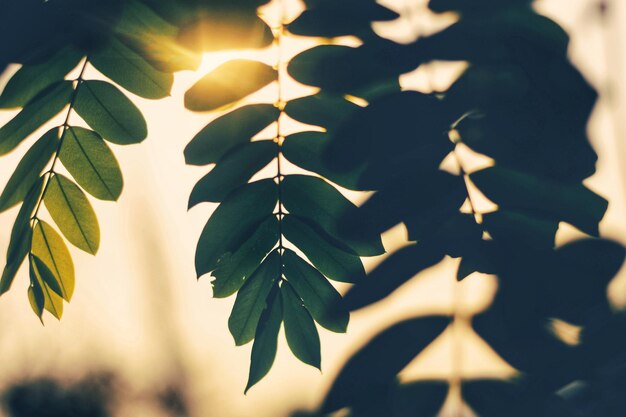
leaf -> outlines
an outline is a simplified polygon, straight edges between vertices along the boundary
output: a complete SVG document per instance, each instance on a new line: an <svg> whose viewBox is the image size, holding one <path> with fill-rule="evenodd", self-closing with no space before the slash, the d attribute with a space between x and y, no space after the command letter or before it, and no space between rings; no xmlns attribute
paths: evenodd
<svg viewBox="0 0 626 417"><path fill-rule="evenodd" d="M139 109L117 88L108 82L93 80L82 81L78 89L78 93L74 104L74 108L90 127L110 142L122 145L141 143L147 136L147 125Z"/></svg>
<svg viewBox="0 0 626 417"><path fill-rule="evenodd" d="M38 269L31 264L31 267L29 271L30 277L31 282L37 282L42 291L44 302L44 308L52 314L56 318L59 320L61 319L63 312L63 302L62 298L53 292L44 281Z"/></svg>
<svg viewBox="0 0 626 417"><path fill-rule="evenodd" d="M100 232L98 222L94 210L82 190L70 180L59 174L55 174L50 177L44 199L45 204L51 216L61 231L69 241L77 247L91 254L95 255L98 251L100 238Z"/></svg>
<svg viewBox="0 0 626 417"><path fill-rule="evenodd" d="M360 256L376 256L385 252L380 235L366 231L362 233L353 233L348 236L341 233L338 224L340 220L356 211L357 207L332 186L320 178L302 175L290 175L285 177L281 184L282 190L281 196L283 205L290 213L299 217L308 219L321 226L330 235L346 244Z"/></svg>
<svg viewBox="0 0 626 417"><path fill-rule="evenodd" d="M348 1L344 0L340 2L326 2L306 10L293 22L288 25L289 31L294 34L304 36L337 37L342 36L366 34L371 32L371 22L376 21L387 21L396 19L400 15L372 1Z"/></svg>
<svg viewBox="0 0 626 417"><path fill-rule="evenodd" d="M392 416L397 417L428 416L436 416L438 411L443 407L449 388L447 381L418 381L399 385L392 391L390 400L393 411Z"/></svg>
<svg viewBox="0 0 626 417"><path fill-rule="evenodd" d="M242 245L254 232L262 221L271 215L276 205L278 196L277 187L274 181L270 179L266 179L248 184L234 192L215 210L202 232L197 246L195 262L198 277L210 272L217 268L222 257L239 249Z"/></svg>
<svg viewBox="0 0 626 417"><path fill-rule="evenodd" d="M542 215L555 220L563 220L592 235L598 235L598 224L603 217L608 205L605 199L591 191L581 184L565 184L496 166L473 173L469 176L479 189L493 202L504 208L523 212L528 211Z"/></svg>
<svg viewBox="0 0 626 417"><path fill-rule="evenodd" d="M444 257L444 249L427 241L423 241L400 249L388 257L362 280L355 284L344 297L343 304L348 310L355 310L370 305L383 299L388 296L419 273L439 263Z"/></svg>
<svg viewBox="0 0 626 417"><path fill-rule="evenodd" d="M346 118L361 107L351 102L340 96L336 96L319 93L318 94L304 97L289 101L285 107L285 111L288 116L296 120L306 124L324 127L328 129L332 129L338 125Z"/></svg>
<svg viewBox="0 0 626 417"><path fill-rule="evenodd" d="M200 131L185 148L185 159L187 164L194 165L205 165L217 162L232 149L238 145L248 142L258 133L277 120L281 112L276 106L269 104L257 104L242 107L217 118Z"/></svg>
<svg viewBox="0 0 626 417"><path fill-rule="evenodd" d="M48 224L42 220L38 220L33 229L32 238L32 254L42 262L53 274L60 286L63 298L69 302L71 300L75 286L75 271L73 262L69 251L62 237Z"/></svg>
<svg viewBox="0 0 626 417"><path fill-rule="evenodd" d="M295 165L309 171L314 172L327 179L343 187L353 190L364 190L364 187L360 179L365 167L362 166L352 170L335 170L329 164L325 162L325 156L326 146L328 143L327 134L322 132L301 132L286 137L282 145L281 150L286 159Z"/></svg>
<svg viewBox="0 0 626 417"><path fill-rule="evenodd" d="M288 282L283 282L280 292L282 297L284 310L283 317L286 338L289 346L294 355L303 362L321 370L321 356L319 335L313 319L300 298L295 292Z"/></svg>
<svg viewBox="0 0 626 417"><path fill-rule="evenodd" d="M552 248L555 244L555 239L559 224L555 221L540 219L525 214L512 211L500 210L496 212L483 214L483 224L486 229L494 239L505 239L514 240L538 248Z"/></svg>
<svg viewBox="0 0 626 417"><path fill-rule="evenodd" d="M277 350L277 341L283 317L283 311L282 300L278 293L278 286L275 286L274 295L270 294L268 305L261 316L255 335L254 343L252 349L249 376L246 388L244 394L265 376L271 368L274 362Z"/></svg>
<svg viewBox="0 0 626 417"><path fill-rule="evenodd" d="M439 336L449 324L450 318L441 316L429 316L404 321L394 325L376 336L355 354L350 359L338 375L325 399L322 409L323 413L329 413L352 404L360 398L366 398L371 395L377 396L380 389L393 382L396 375Z"/></svg>
<svg viewBox="0 0 626 417"><path fill-rule="evenodd" d="M233 60L222 65L206 75L189 89L185 95L185 108L194 111L211 111L233 103L264 87L277 79L277 71L271 67L258 61L242 60Z"/></svg>
<svg viewBox="0 0 626 417"><path fill-rule="evenodd" d="M26 105L20 113L0 129L0 155L6 154L12 150L24 140L52 118L62 111L65 106L69 104L73 90L71 81L64 81L51 86L42 92Z"/></svg>
<svg viewBox="0 0 626 417"><path fill-rule="evenodd" d="M287 215L282 220L283 233L288 240L299 248L319 271L329 278L338 281L351 283L356 282L365 277L365 272L363 266L359 257L348 254L327 241L308 225L291 215Z"/></svg>
<svg viewBox="0 0 626 417"><path fill-rule="evenodd" d="M35 256L32 256L30 268L35 270L45 285L58 295L64 298L64 293L62 289L60 284L50 269L46 265L45 263Z"/></svg>
<svg viewBox="0 0 626 417"><path fill-rule="evenodd" d="M38 204L41 193L43 189L43 178L40 178L33 186L27 195L19 211L12 229L9 247L7 253L7 263L3 271L0 281L0 295L6 293L10 288L20 267L30 250L32 233L30 223L32 214Z"/></svg>
<svg viewBox="0 0 626 417"><path fill-rule="evenodd" d="M122 192L123 180L118 161L102 137L95 132L79 127L70 127L65 132L61 149L59 155L60 160L80 186L95 197L103 200L116 201Z"/></svg>
<svg viewBox="0 0 626 417"><path fill-rule="evenodd" d="M239 249L231 255L220 258L217 268L212 273L216 280L212 281L213 291L213 296L217 298L223 298L228 297L238 291L245 282L248 277L255 271L266 256L274 247L279 239L279 225L276 216L270 216L267 220L263 221L247 241L243 243Z"/></svg>
<svg viewBox="0 0 626 417"><path fill-rule="evenodd" d="M286 249L283 255L284 271L284 275L303 302L309 312L318 323L329 330L340 333L346 332L349 320L349 313L344 309L339 306L341 300L341 296L322 274L301 258L293 251Z"/></svg>
<svg viewBox="0 0 626 417"><path fill-rule="evenodd" d="M11 78L0 95L0 108L9 108L24 107L39 93L58 81L62 81L69 72L78 65L83 56L77 50L71 47L66 47L53 56L44 63L36 64L28 64L21 67Z"/></svg>
<svg viewBox="0 0 626 417"><path fill-rule="evenodd" d="M151 99L159 99L169 96L173 84L174 78L172 73L164 72L158 70L148 62L140 55L115 38L111 38L106 47L98 51L90 56L90 63L103 74L127 90L141 97Z"/></svg>
<svg viewBox="0 0 626 417"><path fill-rule="evenodd" d="M266 307L268 297L275 283L280 277L280 256L277 252L273 252L266 259L259 268L247 281L238 293L235 303L228 322L229 329L234 338L236 345L240 346L249 342L254 338L259 321L262 314Z"/></svg>
<svg viewBox="0 0 626 417"><path fill-rule="evenodd" d="M23 200L29 191L38 179L40 174L47 165L58 146L58 128L54 128L42 136L26 153L11 176L0 197L0 212L4 211L14 206Z"/></svg>
<svg viewBox="0 0 626 417"><path fill-rule="evenodd" d="M42 318L45 302L43 291L38 281L34 279L30 284L27 291L29 302L33 311L40 319L43 324Z"/></svg>
<svg viewBox="0 0 626 417"><path fill-rule="evenodd" d="M224 156L220 160L210 173L203 177L194 187L190 196L189 204L190 208L201 202L221 202L236 189L241 186L246 184L250 178L273 160L278 152L278 147L273 141L264 140L244 144L235 148Z"/></svg>

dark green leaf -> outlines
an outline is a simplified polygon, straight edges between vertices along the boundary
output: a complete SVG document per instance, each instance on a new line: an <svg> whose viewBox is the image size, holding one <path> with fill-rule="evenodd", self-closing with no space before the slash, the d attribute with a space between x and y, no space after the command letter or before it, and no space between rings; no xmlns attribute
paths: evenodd
<svg viewBox="0 0 626 417"><path fill-rule="evenodd" d="M598 235L598 224L604 215L608 205L607 201L581 184L570 185L556 182L500 167L492 167L471 174L471 179L486 196L501 207L518 211L528 211L532 213L541 213L546 217L556 220L563 220L592 235Z"/></svg>
<svg viewBox="0 0 626 417"><path fill-rule="evenodd" d="M343 169L339 170L332 169L325 161L325 156L326 146L328 142L328 134L321 132L302 132L288 136L284 141L281 149L286 159L297 166L304 169L318 174L343 187L353 190L363 190L364 188L361 183L360 178L365 168L364 166L351 170L347 170Z"/></svg>
<svg viewBox="0 0 626 417"><path fill-rule="evenodd" d="M381 300L389 295L420 272L440 262L444 256L444 250L437 245L430 244L426 241L400 249L388 257L362 280L356 283L353 287L344 297L344 305L349 310L355 310L369 305Z"/></svg>
<svg viewBox="0 0 626 417"><path fill-rule="evenodd" d="M280 256L277 252L273 252L266 259L257 270L246 282L238 294L228 323L229 329L234 338L236 345L240 346L249 342L254 338L260 318L267 305L267 299L274 285L279 278L281 273Z"/></svg>
<svg viewBox="0 0 626 417"><path fill-rule="evenodd" d="M21 112L0 129L0 155L4 155L12 150L30 135L63 110L70 102L73 90L71 81L65 81L56 84L46 89L25 106Z"/></svg>
<svg viewBox="0 0 626 417"><path fill-rule="evenodd" d="M395 19L400 15L373 1L342 1L326 2L306 10L293 22L288 27L290 32L297 35L310 36L333 37L366 34L371 32L371 22L376 21L386 21Z"/></svg>
<svg viewBox="0 0 626 417"><path fill-rule="evenodd" d="M32 254L44 264L52 273L61 287L61 293L64 299L70 301L74 292L75 284L75 272L73 262L67 246L61 236L48 224L40 220L34 226L32 237Z"/></svg>
<svg viewBox="0 0 626 417"><path fill-rule="evenodd" d="M365 277L365 272L363 266L359 257L348 254L330 243L323 237L308 225L291 215L286 215L283 220L283 233L288 240L299 248L319 271L329 278L337 281L348 282L357 282Z"/></svg>
<svg viewBox="0 0 626 417"><path fill-rule="evenodd" d="M37 282L42 291L44 302L44 308L52 314L56 318L60 320L63 313L63 299L53 291L50 288L45 282L36 266L31 263L29 271L31 282Z"/></svg>
<svg viewBox="0 0 626 417"><path fill-rule="evenodd" d="M392 391L390 400L392 407L394 417L406 417L423 416L427 417L436 416L438 412L442 407L447 396L449 387L447 381L418 381L399 385Z"/></svg>
<svg viewBox="0 0 626 417"><path fill-rule="evenodd" d="M277 146L273 141L266 140L242 144L225 155L211 171L198 182L192 191L189 202L189 209L201 202L220 202L227 198L234 190L247 183L250 178L274 159L278 151Z"/></svg>
<svg viewBox="0 0 626 417"><path fill-rule="evenodd" d="M195 262L198 277L210 272L218 267L221 259L225 256L231 257L254 232L262 221L272 214L277 202L277 186L271 178L249 184L239 189L229 196L214 212L202 232L197 246Z"/></svg>
<svg viewBox="0 0 626 417"><path fill-rule="evenodd" d="M277 341L283 317L282 299L279 295L277 286L274 286L275 292L268 297L268 306L261 316L255 335L254 343L252 348L250 369L248 381L244 394L268 373L274 362L277 349Z"/></svg>
<svg viewBox="0 0 626 417"><path fill-rule="evenodd" d="M550 248L554 247L556 234L558 229L558 221L552 221L529 216L525 214L517 212L504 210L500 210L492 213L483 214L483 224L485 228L494 239L510 239L539 248Z"/></svg>
<svg viewBox="0 0 626 417"><path fill-rule="evenodd" d="M58 146L58 128L54 128L42 136L31 148L24 156L18 165L15 171L10 178L5 188L0 196L0 212L7 210L22 201L38 179L40 174L47 165Z"/></svg>
<svg viewBox="0 0 626 417"><path fill-rule="evenodd" d="M287 115L296 120L306 124L320 126L330 129L336 126L360 107L340 96L335 96L318 93L318 94L305 97L289 101L285 107L285 111Z"/></svg>
<svg viewBox="0 0 626 417"><path fill-rule="evenodd" d="M248 142L251 138L277 120L280 114L279 108L270 104L256 104L242 107L219 117L209 124L196 135L185 149L185 161L191 165L205 165L218 162L227 152L238 145Z"/></svg>
<svg viewBox="0 0 626 417"><path fill-rule="evenodd" d="M150 99L159 99L169 96L174 80L173 74L160 71L155 68L141 56L118 40L112 37L106 47L102 49L90 56L90 63L106 76L127 90L142 97Z"/></svg>
<svg viewBox="0 0 626 417"><path fill-rule="evenodd" d="M51 216L59 228L68 240L77 247L91 254L96 254L99 248L100 236L100 232L98 222L94 210L82 190L70 180L59 174L55 174L50 177L45 196L44 201Z"/></svg>
<svg viewBox="0 0 626 417"><path fill-rule="evenodd" d="M385 252L380 235L366 231L362 233L353 233L348 236L339 232L339 223L344 217L348 216L356 210L357 206L344 197L339 191L325 181L316 177L300 175L289 175L282 181L282 201L286 209L292 214L312 221L323 228L325 232L346 244L360 256L376 256Z"/></svg>
<svg viewBox="0 0 626 417"><path fill-rule="evenodd" d="M319 335L313 319L300 298L296 293L288 282L283 282L280 290L283 302L284 313L283 318L286 338L289 346L294 355L303 362L321 370L321 356Z"/></svg>
<svg viewBox="0 0 626 417"><path fill-rule="evenodd" d="M41 320L42 318L45 302L43 291L38 281L36 280L32 281L32 279L27 291L29 302L33 311Z"/></svg>
<svg viewBox="0 0 626 417"><path fill-rule="evenodd" d="M448 317L436 316L430 316L403 321L389 328L375 337L351 358L340 372L325 400L322 408L325 414L347 406L370 395L380 396L380 389L393 382L396 375L441 334L451 321Z"/></svg>
<svg viewBox="0 0 626 417"><path fill-rule="evenodd" d="M7 263L3 271L0 281L0 296L9 290L20 266L31 249L31 244L32 230L30 224L32 214L39 201L39 198L43 189L43 178L40 178L33 186L28 193L18 214L11 232L11 237L7 254Z"/></svg>
<svg viewBox="0 0 626 417"><path fill-rule="evenodd" d="M74 104L74 108L90 127L110 142L122 145L133 144L141 142L147 137L147 125L139 109L117 88L108 82L93 80L87 80L80 84L77 96Z"/></svg>
<svg viewBox="0 0 626 417"><path fill-rule="evenodd" d="M62 80L72 69L76 67L82 58L82 56L78 51L71 47L67 47L60 51L46 62L39 64L24 65L14 74L5 87L0 96L0 108L7 108L24 107L38 94L51 85Z"/></svg>
<svg viewBox="0 0 626 417"><path fill-rule="evenodd" d="M279 226L277 218L271 215L268 219L262 222L248 240L242 244L240 248L231 255L226 255L221 258L216 268L211 274L216 278L212 281L213 291L213 296L217 298L224 298L230 296L239 290L249 276L256 270L263 259L274 247L279 238Z"/></svg>
<svg viewBox="0 0 626 417"><path fill-rule="evenodd" d="M205 76L187 91L185 95L185 107L193 111L212 111L235 102L266 86L277 78L277 71L269 66L258 61L242 60L233 60L222 65Z"/></svg>
<svg viewBox="0 0 626 417"><path fill-rule="evenodd" d="M45 263L35 256L31 256L31 261L30 268L35 270L37 274L48 287L55 293L63 298L67 299L60 284L55 276Z"/></svg>
<svg viewBox="0 0 626 417"><path fill-rule="evenodd" d="M63 145L59 154L60 160L80 186L95 197L103 200L116 201L120 196L123 186L123 180L119 165L113 153L100 135L90 130L79 127L71 127L66 130L63 140Z"/></svg>
<svg viewBox="0 0 626 417"><path fill-rule="evenodd" d="M341 296L337 291L318 270L317 270L291 250L286 249L283 255L284 270L284 274L286 278L302 300L307 309L316 321L324 327L332 331L342 333L346 331L349 320L349 313L344 309L339 306L341 300Z"/></svg>

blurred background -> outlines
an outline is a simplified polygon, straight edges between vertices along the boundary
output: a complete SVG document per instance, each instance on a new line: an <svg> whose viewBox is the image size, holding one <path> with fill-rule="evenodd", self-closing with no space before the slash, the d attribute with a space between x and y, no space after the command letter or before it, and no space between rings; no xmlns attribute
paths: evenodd
<svg viewBox="0 0 626 417"><path fill-rule="evenodd" d="M72 303L67 305L61 323L47 315L43 327L28 305L26 267L22 270L11 291L0 299L0 392L4 406L1 417L18 410L28 417L28 408L52 398L70 403L78 415L82 406L89 416L183 416L196 417L287 416L295 410L313 409L318 405L339 367L361 343L389 324L403 318L435 312L471 315L487 307L497 287L494 277L482 276L456 284L455 261L449 259L424 273L383 302L353 314L347 335L337 335L321 329L323 373L296 361L281 338L277 359L269 376L244 396L251 345L236 349L226 324L234 299L212 300L209 277L196 281L193 259L198 236L215 205L205 204L187 212L187 199L194 184L207 170L184 165L183 149L193 136L217 115L192 113L183 108L183 93L206 72L232 56L255 56L274 64L277 51L267 51L208 54L199 71L178 73L171 98L153 102L133 97L148 121L150 136L142 145L114 148L124 172L125 190L117 204L92 200L102 228L101 250L95 258L73 249L77 275L76 291ZM590 187L611 201L601 229L604 236L626 243L626 86L622 79L626 65L626 1L538 0L535 7L561 24L571 35L570 56L602 95L588 129L599 157L598 172L589 182ZM503 378L515 372L471 332L447 332L402 372L401 379L490 376ZM387 0L383 3L403 14L399 21L375 27L379 33L403 42L438 29L454 20L454 15L435 18L425 9L424 0ZM460 67L434 63L402 78L403 88L444 89ZM33 138L0 161L0 188L4 185ZM0 215L0 252L4 257L17 208ZM626 276L623 272L609 288L615 308L626 307ZM397 228L383 236L389 252L405 243L404 229ZM285 49L292 55L312 45L310 40L288 39ZM272 102L277 90L274 84L249 99ZM305 87L289 84L286 93L290 98L309 94ZM566 242L576 236L574 229L561 228L558 242ZM288 14L296 16L302 4L286 0ZM0 125L11 119L13 112L0 112ZM110 410L89 409L101 399ZM86 78L99 78L97 71L90 67ZM375 266L383 257L367 260L366 266ZM449 359L460 352L460 362ZM0 77L0 89L9 76ZM363 196L349 194L356 202ZM265 12L272 15L272 5Z"/></svg>

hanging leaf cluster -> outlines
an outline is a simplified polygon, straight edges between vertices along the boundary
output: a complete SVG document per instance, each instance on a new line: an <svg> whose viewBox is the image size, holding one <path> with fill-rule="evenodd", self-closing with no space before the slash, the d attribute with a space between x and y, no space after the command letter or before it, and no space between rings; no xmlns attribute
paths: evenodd
<svg viewBox="0 0 626 417"><path fill-rule="evenodd" d="M193 188L189 202L190 208L202 202L219 203L202 232L196 250L196 269L198 278L211 273L214 297L222 298L238 293L228 324L237 346L253 342L248 389L266 375L275 360L278 334L283 323L288 344L295 356L306 364L321 368L320 343L316 323L332 332L346 332L349 317L345 309L337 308L341 296L328 280L350 283L357 282L366 276L360 256L375 256L384 253L380 234L368 231L347 236L337 222L357 209L337 188L362 189L356 182L358 175L351 172L332 173L322 162L322 151L327 133L320 133L318 128L284 137L282 126L289 118L331 131L344 116L356 111L359 107L343 98L319 94L285 102L279 93L275 103L237 104L251 94L273 83L282 84L287 76L284 61L272 66L257 61L240 59L224 63L198 81L185 95L185 106L192 111L226 110L197 134L184 150L187 164L213 167ZM282 26L274 31L274 43L277 48L288 34ZM285 174L287 162L303 173Z"/></svg>
<svg viewBox="0 0 626 417"><path fill-rule="evenodd" d="M72 258L65 241L90 254L97 254L100 242L100 231L97 218L86 193L100 200L117 201L123 189L123 179L119 164L109 144L128 145L142 142L147 136L147 125L140 111L119 87L142 98L157 99L168 96L173 83L173 71L181 66L191 68L197 64L198 57L174 47L178 28L170 24L145 4L137 1L101 3L61 1L38 4L33 10L25 10L15 18L43 19L48 25L56 25L53 37L36 31L48 26L34 27L31 36L37 36L37 48L27 49L28 55L11 55L11 61L23 64L9 80L0 97L0 107L4 109L19 109L15 117L0 128L0 156L9 153L35 135L60 113L64 113L64 121L41 135L25 154L0 195L0 212L21 204L11 235L6 264L0 280L0 294L9 290L23 261L28 258L30 277L28 297L35 313L41 318L45 309L60 320L63 312L63 301L70 301L74 290L75 274ZM95 68L109 80L103 81L88 78ZM42 215L44 205L56 228ZM68 79L73 72L80 72L76 78ZM69 175L59 172L61 164ZM66 22L81 22L77 27ZM28 42L15 44L30 47Z"/></svg>
<svg viewBox="0 0 626 417"><path fill-rule="evenodd" d="M474 272L496 274L500 286L492 307L472 321L475 332L520 373L515 381L493 380L462 381L463 398L479 416L574 415L575 401L557 393L576 380L585 382L579 396L592 395L606 381L606 368L618 362L626 347L619 337L615 347L607 335L623 331L623 316L612 312L606 295L607 285L621 267L625 254L623 245L599 238L598 226L609 203L581 183L594 173L597 157L588 140L586 126L598 94L567 58L568 36L555 22L532 11L529 1L477 1L431 0L429 6L433 12L457 12L459 20L439 33L419 38L411 44L397 44L370 31L371 23L387 16L375 2L307 2L309 9L288 26L292 32L309 36L357 35L363 42L357 47L322 45L294 57L288 71L298 81L321 89L320 94L337 99L346 94L367 98L369 105L356 109L331 130L312 158L333 173L360 173L354 183L377 192L356 211L339 220L339 230L349 238L362 233L379 234L403 222L413 243L392 254L347 293L340 305L352 311L380 301L419 273L449 257L458 259L458 280L471 279ZM352 416L435 416L442 405L449 387L444 381L398 382L396 375L440 335L452 319L429 315L400 323L379 334L349 360L331 387L320 413L325 414L348 407ZM468 67L449 89L426 94L415 91L394 91L390 88L400 75L433 61L467 61ZM556 233L563 222L590 236L556 248ZM468 170L460 146L492 159L490 167L474 171ZM567 342L555 328L560 322L581 330L579 341ZM498 207L482 212L476 201L486 197ZM452 158L457 170L443 170L443 161Z"/></svg>

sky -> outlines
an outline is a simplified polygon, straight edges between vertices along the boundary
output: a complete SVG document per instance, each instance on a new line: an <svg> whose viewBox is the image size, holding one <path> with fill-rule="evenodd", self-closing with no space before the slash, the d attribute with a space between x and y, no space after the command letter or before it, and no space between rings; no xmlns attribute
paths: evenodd
<svg viewBox="0 0 626 417"><path fill-rule="evenodd" d="M207 172L207 167L185 166L182 149L216 114L190 113L183 108L183 93L205 73L228 58L243 56L241 52L206 55L199 71L178 73L171 97L156 102L133 97L148 121L149 137L143 144L126 147L113 146L124 172L125 190L117 204L91 200L99 219L102 232L101 248L96 258L72 249L77 275L76 292L60 323L48 316L43 327L32 313L26 297L27 273L24 267L10 292L0 299L0 355L3 359L0 387L25 377L53 374L69 379L80 377L86 370L113 369L122 373L130 388L124 391L125 405L120 416L142 415L160 416L151 404L150 393L167 382L184 381L197 417L283 416L296 408L311 408L319 403L339 367L355 349L377 331L402 318L435 312L472 314L487 307L497 287L493 276L476 276L455 285L454 274L457 261L448 260L421 275L385 301L353 314L348 335L337 335L321 329L323 373L294 360L282 338L274 368L267 377L244 397L251 345L236 349L226 324L234 299L212 300L209 279L195 280L194 257L197 238L215 205L203 204L188 212L187 200L194 183ZM616 9L604 23L595 15L594 0L539 0L536 8L561 23L572 34L570 56L598 90L613 92L602 96L589 126L592 141L599 156L598 172L587 184L612 202L601 226L603 235L626 243L626 144L624 136L626 117L626 84L620 82L620 69L626 68L626 45L618 41L626 38L626 1L612 1ZM402 380L448 376L452 373L450 356L461 348L461 373L466 376L507 376L514 372L481 341L466 330L446 333L401 373ZM445 20L436 21L417 13L397 24L376 26L380 33L402 41L437 29ZM443 87L459 68L437 64L402 78L403 88ZM0 159L0 187L4 185L35 136L12 153ZM17 209L0 214L0 254L6 253L8 237ZM623 272L609 290L615 305L626 306L626 277ZM400 226L383 237L388 252L404 244L404 231ZM309 46L311 41L287 40L286 50L291 54ZM249 99L272 102L276 86L270 86ZM311 90L289 83L284 91L290 96L306 95ZM577 236L575 231L565 226L557 238L563 243ZM272 51L245 54L271 62L276 57ZM10 119L12 112L0 112L0 124ZM381 261L381 257L365 261L368 269ZM401 0L388 0L383 3L397 8ZM100 78L92 67L86 77ZM356 202L364 196L347 193Z"/></svg>

